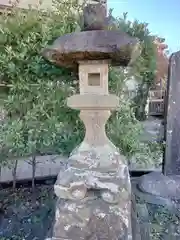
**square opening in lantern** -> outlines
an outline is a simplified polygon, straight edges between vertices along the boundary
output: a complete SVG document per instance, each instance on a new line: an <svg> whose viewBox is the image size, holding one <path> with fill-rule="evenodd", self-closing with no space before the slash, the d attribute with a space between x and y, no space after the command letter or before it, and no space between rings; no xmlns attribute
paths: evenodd
<svg viewBox="0 0 180 240"><path fill-rule="evenodd" d="M102 61L95 60L91 61L87 61L79 62L79 80L80 90L80 94L108 94L108 71L109 63L110 62L101 60Z"/></svg>
<svg viewBox="0 0 180 240"><path fill-rule="evenodd" d="M100 73L88 73L88 85L91 86L100 86Z"/></svg>

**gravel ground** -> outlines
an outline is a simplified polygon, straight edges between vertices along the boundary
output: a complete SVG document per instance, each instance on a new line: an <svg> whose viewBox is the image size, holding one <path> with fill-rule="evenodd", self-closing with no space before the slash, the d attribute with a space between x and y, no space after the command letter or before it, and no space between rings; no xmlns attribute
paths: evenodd
<svg viewBox="0 0 180 240"><path fill-rule="evenodd" d="M51 227L54 216L55 197L53 191L53 185L38 185L33 193L31 187L22 188L22 187L13 192L12 188L8 188L0 190L0 240L44 240L47 235L48 231Z"/></svg>

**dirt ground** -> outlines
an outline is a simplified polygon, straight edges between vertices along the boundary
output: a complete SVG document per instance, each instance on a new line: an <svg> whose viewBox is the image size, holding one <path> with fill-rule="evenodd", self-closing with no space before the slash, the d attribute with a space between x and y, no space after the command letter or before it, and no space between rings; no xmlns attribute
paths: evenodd
<svg viewBox="0 0 180 240"><path fill-rule="evenodd" d="M5 188L0 190L0 240L43 240L51 234L50 230L51 230L53 225L56 199L53 187L55 182L55 178L51 180L43 181L43 184L36 184L35 192L32 192L32 188L28 184L17 187L16 191L13 191L12 187ZM135 182L134 177L131 182L133 183Z"/></svg>
<svg viewBox="0 0 180 240"><path fill-rule="evenodd" d="M56 199L53 188L54 180L52 181L45 181L46 184L41 184L37 185L35 190L33 193L31 186L27 187L23 186L18 188L13 192L12 187L8 188L0 189L0 240L45 240L45 238L49 236L50 231L52 228L54 220L54 214ZM165 239L160 237L159 232L159 220L152 223L156 230L151 239L156 240ZM137 178L131 178L132 184L132 190L135 185ZM135 230L138 236L139 232L136 230L138 229L136 224L134 224ZM136 214L135 214L133 223L136 223ZM136 239L140 240L141 236L136 238ZM163 217L164 220L164 213L162 211ZM145 226L147 225L145 221ZM144 238L141 240L145 240ZM170 240L169 238L166 239ZM156 210L155 213L156 216Z"/></svg>
<svg viewBox="0 0 180 240"><path fill-rule="evenodd" d="M31 187L26 187L18 188L14 193L12 188L8 188L0 190L0 240L44 240L48 232L52 225L54 217L55 196L54 195L53 185L41 185L37 186L33 194Z"/></svg>

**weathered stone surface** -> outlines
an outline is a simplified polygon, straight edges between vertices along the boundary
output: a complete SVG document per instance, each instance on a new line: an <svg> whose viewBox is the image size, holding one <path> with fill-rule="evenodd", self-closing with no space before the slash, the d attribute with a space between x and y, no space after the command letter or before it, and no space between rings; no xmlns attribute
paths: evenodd
<svg viewBox="0 0 180 240"><path fill-rule="evenodd" d="M154 196L158 196L163 198L167 198L173 199L175 200L180 199L180 177L179 175L175 175L165 176L162 174L153 172L153 173L146 175L141 178L139 182L139 187L143 192L153 194Z"/></svg>
<svg viewBox="0 0 180 240"><path fill-rule="evenodd" d="M132 239L131 226L131 186L127 167L123 159L116 148L113 144L109 145L93 147L84 142L72 153L69 159L69 168L64 172L60 172L55 187L55 192L58 197L66 199L65 203L57 203L56 214L56 223L54 229L54 239L64 239L77 240L81 239L86 240L94 240L98 239L107 240L111 239L114 240L127 240Z"/></svg>
<svg viewBox="0 0 180 240"><path fill-rule="evenodd" d="M96 3L94 2L91 4L86 5L84 9L83 10L83 14L81 18L81 30L83 31L102 30L111 29L115 29L117 28L117 24L116 20L111 14L107 16L107 3L106 1L100 2L102 1L96 1Z"/></svg>
<svg viewBox="0 0 180 240"><path fill-rule="evenodd" d="M79 61L90 60L98 60L111 59L112 65L117 65L126 66L131 62L129 61L135 60L140 53L140 49L138 40L134 38L130 37L125 33L118 31L98 30L93 31L76 32L69 34L64 35L60 37L54 42L52 46L46 48L42 51L43 56L53 63L61 66L70 67L77 67Z"/></svg>
<svg viewBox="0 0 180 240"><path fill-rule="evenodd" d="M52 239L62 239L77 240L81 239L94 240L98 239L107 240L111 239L113 240L120 239L124 240L128 239L126 234L127 230L127 226L125 224L118 215L113 213L109 204L103 202L97 198L96 200L85 202L87 203L81 203L67 202L62 205L59 205L59 208L55 211L59 211L60 217L56 219L54 238Z"/></svg>
<svg viewBox="0 0 180 240"><path fill-rule="evenodd" d="M172 55L170 59L169 65L168 86L167 101L166 112L167 116L166 117L166 135L165 133L166 141L165 157L164 168L164 174L166 175L170 175L174 174L176 175L180 175L180 104L179 106L180 100L180 51L173 54Z"/></svg>
<svg viewBox="0 0 180 240"><path fill-rule="evenodd" d="M84 7L83 12L83 31L96 30L104 30L107 26L107 16L106 18L107 12L106 5L100 4L102 3L98 3L96 4L88 4L88 5Z"/></svg>
<svg viewBox="0 0 180 240"><path fill-rule="evenodd" d="M102 110L116 110L119 105L119 99L117 96L113 95L100 95L86 94L84 95L74 95L68 98L67 101L68 106L69 106L74 109L80 109L93 110L91 109L97 110L101 109Z"/></svg>

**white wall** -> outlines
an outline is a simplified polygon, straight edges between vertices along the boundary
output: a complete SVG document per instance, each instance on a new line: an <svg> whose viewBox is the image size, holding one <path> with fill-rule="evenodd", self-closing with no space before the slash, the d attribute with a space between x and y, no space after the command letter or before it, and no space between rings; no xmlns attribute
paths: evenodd
<svg viewBox="0 0 180 240"><path fill-rule="evenodd" d="M52 4L52 0L19 0L19 7L24 8L28 8L29 4L33 6L31 7L36 7L40 4L39 3L41 4L41 8L44 9L51 8ZM0 0L0 5L4 5L11 6L10 2L14 2L16 0ZM97 3L97 0L93 1L95 0L80 0L78 1L82 4L84 1L88 3ZM107 0L98 0L101 2L105 4L107 4Z"/></svg>
<svg viewBox="0 0 180 240"><path fill-rule="evenodd" d="M50 7L51 7L52 3L52 0L40 0L42 1L36 0L19 0L19 4L18 6L22 8L28 8L30 3L33 7L35 7L40 3L38 2L42 2L42 8L46 9ZM8 0L0 0L0 5L4 5L11 6L10 1ZM14 0L10 0L13 2L14 2Z"/></svg>

